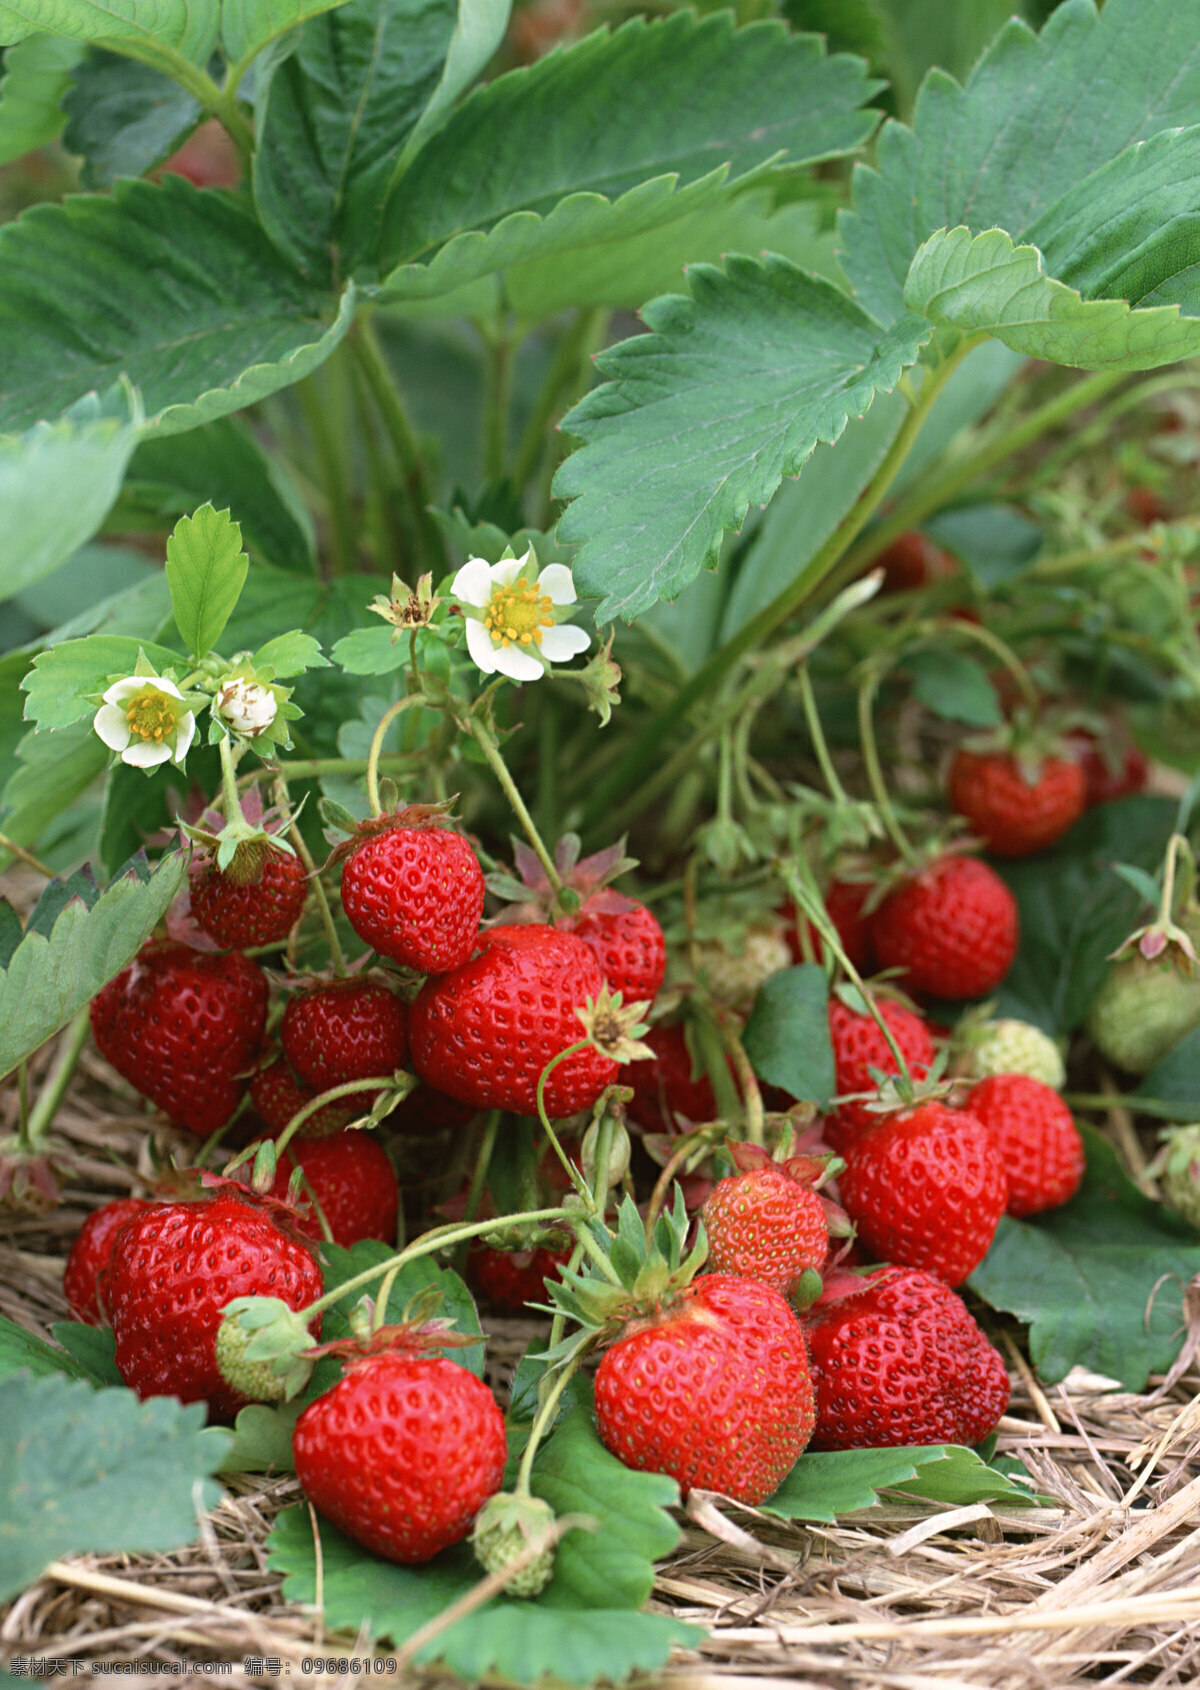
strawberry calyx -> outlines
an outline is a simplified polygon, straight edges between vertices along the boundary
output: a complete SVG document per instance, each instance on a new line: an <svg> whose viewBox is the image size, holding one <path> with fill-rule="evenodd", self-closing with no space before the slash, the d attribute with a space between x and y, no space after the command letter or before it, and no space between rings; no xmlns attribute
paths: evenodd
<svg viewBox="0 0 1200 1690"><path fill-rule="evenodd" d="M975 755L1011 757L1025 785L1032 789L1038 785L1046 763L1052 761L1076 761L1075 752L1069 737L1071 731L1082 725L1079 713L1052 710L1036 715L1025 705L1014 710L1010 720L996 727L965 736L959 747Z"/></svg>
<svg viewBox="0 0 1200 1690"><path fill-rule="evenodd" d="M1194 939L1200 939L1200 908L1195 904L1196 866L1190 842L1184 835L1175 832L1169 840L1162 870L1161 894L1156 920L1136 929L1109 955L1112 961L1134 948L1149 962L1168 955L1186 974L1197 974L1197 955ZM1127 874L1121 864L1116 872ZM1128 871L1131 877L1138 871Z"/></svg>
<svg viewBox="0 0 1200 1690"><path fill-rule="evenodd" d="M586 999L584 1007L575 1009L574 1013L581 1023L586 1039L603 1056L622 1065L641 1060L653 1060L655 1052L642 1041L648 1027L645 1017L650 1007L650 1000L645 1000L624 1004L622 992L615 992L605 983L597 997ZM628 1101L633 1097L632 1087L609 1088L628 1094L622 1101Z"/></svg>
<svg viewBox="0 0 1200 1690"><path fill-rule="evenodd" d="M637 866L637 860L625 855L625 836L607 849L580 860L581 839L571 832L559 840L552 856L562 889L553 888L542 864L529 844L513 839L514 873L502 868L485 877L488 889L510 907L502 911L502 921L550 924L569 932L583 915L624 913L637 907L637 901L613 890L610 883Z"/></svg>
<svg viewBox="0 0 1200 1690"><path fill-rule="evenodd" d="M44 1213L58 1207L62 1199L61 1183L71 1171L70 1160L59 1153L34 1147L13 1136L0 1139L0 1210L37 1214Z"/></svg>
<svg viewBox="0 0 1200 1690"><path fill-rule="evenodd" d="M189 867L189 877L196 879L214 866L238 887L259 883L270 850L294 857L294 848L279 833L295 822L299 811L290 814L279 808L264 810L258 787L251 786L240 798L238 813L225 817L215 808L207 807L197 823L179 822L180 835L201 848L193 857Z"/></svg>
<svg viewBox="0 0 1200 1690"><path fill-rule="evenodd" d="M295 1230L298 1220L307 1220L307 1208L289 1198L285 1200L270 1194L275 1175L275 1146L270 1140L250 1147L227 1164L225 1172L218 1174L206 1169L196 1170L193 1195L197 1199L227 1195L263 1212L277 1223ZM231 1176L230 1170L242 1165L251 1154L256 1158L251 1183ZM187 1170L180 1170L180 1184L184 1187ZM270 1178L266 1180L265 1169L271 1168ZM188 1200L184 1191L181 1200Z"/></svg>
<svg viewBox="0 0 1200 1690"><path fill-rule="evenodd" d="M457 799L456 795L445 800L427 804L414 804L361 819L348 818L353 824L353 832L336 843L323 869L327 869L350 856L364 839L399 829L422 831L434 831L447 825ZM340 813L336 818L338 834L345 832ZM326 819L331 819L328 805L324 812Z"/></svg>

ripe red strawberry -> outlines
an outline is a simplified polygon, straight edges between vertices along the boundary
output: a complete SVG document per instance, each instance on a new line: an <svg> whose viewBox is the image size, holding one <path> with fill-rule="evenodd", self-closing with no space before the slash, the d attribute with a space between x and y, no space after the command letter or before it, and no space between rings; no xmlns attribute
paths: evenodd
<svg viewBox="0 0 1200 1690"><path fill-rule="evenodd" d="M475 1290L501 1308L516 1313L523 1312L527 1304L546 1302L547 1282L558 1279L560 1269L570 1261L571 1249L553 1250L544 1247L533 1250L514 1251L497 1249L483 1244L473 1244L469 1253L467 1266L468 1276Z"/></svg>
<svg viewBox="0 0 1200 1690"><path fill-rule="evenodd" d="M63 1291L74 1320L93 1326L104 1326L108 1321L99 1299L99 1278L108 1267L117 1233L126 1221L149 1206L144 1200L128 1197L103 1204L88 1216L70 1249L64 1273Z"/></svg>
<svg viewBox="0 0 1200 1690"><path fill-rule="evenodd" d="M264 847L256 864L257 876L244 882L210 864L192 879L189 893L191 912L199 927L226 949L238 949L269 945L285 940L304 909L308 891L305 868L297 857L276 848Z"/></svg>
<svg viewBox="0 0 1200 1690"><path fill-rule="evenodd" d="M289 1181L294 1167L299 1164L326 1217L335 1243L346 1248L363 1239L396 1240L399 1188L395 1172L387 1153L369 1131L345 1130L317 1139L293 1139L279 1158L272 1196L287 1201ZM314 1216L296 1221L300 1231L315 1240L323 1236ZM302 1187L299 1201L303 1202L306 1195Z"/></svg>
<svg viewBox="0 0 1200 1690"><path fill-rule="evenodd" d="M850 1008L835 994L829 1000L829 1025L835 1063L837 1096L875 1091L876 1083L869 1072L873 1068L887 1075L897 1075L899 1068L884 1036L873 1017ZM936 1055L929 1029L919 1015L895 1000L876 998L876 1006L906 1058L913 1080L925 1079ZM879 1118L860 1103L840 1103L835 1121L826 1125L833 1132L828 1141L841 1150L843 1140Z"/></svg>
<svg viewBox="0 0 1200 1690"><path fill-rule="evenodd" d="M627 1107L629 1118L649 1133L676 1132L680 1131L680 1118L697 1124L716 1119L717 1104L710 1080L704 1071L693 1079L691 1054L688 1049L683 1025L659 1025L650 1028L641 1040L655 1052L653 1060L643 1060L620 1068L619 1082L634 1089L634 1097Z"/></svg>
<svg viewBox="0 0 1200 1690"><path fill-rule="evenodd" d="M207 1400L213 1415L229 1418L248 1400L225 1382L218 1369L214 1346L224 1306L238 1296L274 1296L299 1311L322 1295L322 1276L312 1250L287 1218L243 1188L223 1184L214 1195L197 1200L154 1204L120 1228L100 1293L116 1335L116 1364L122 1378L141 1398L170 1394L185 1402Z"/></svg>
<svg viewBox="0 0 1200 1690"><path fill-rule="evenodd" d="M1068 1107L1055 1090L1025 1075L1003 1074L984 1079L971 1090L967 1107L988 1131L1006 1173L1009 1190L1007 1213L1019 1217L1054 1208L1066 1203L1077 1191L1085 1169L1085 1153L1081 1138Z"/></svg>
<svg viewBox="0 0 1200 1690"><path fill-rule="evenodd" d="M475 947L485 894L483 871L467 840L448 828L428 826L397 826L370 835L355 847L344 866L341 891L343 908L356 933L379 954L423 973L444 974L465 964Z"/></svg>
<svg viewBox="0 0 1200 1690"><path fill-rule="evenodd" d="M851 964L863 975L871 970L872 959L868 919L863 915L863 906L872 889L869 883L833 879L824 892L825 908ZM798 924L800 919L794 904L789 898L781 908L787 922L785 935L795 962L800 963L805 959ZM822 955L821 941L815 929L806 921L814 959L820 962Z"/></svg>
<svg viewBox="0 0 1200 1690"><path fill-rule="evenodd" d="M389 1075L403 1066L408 1056L405 1003L385 986L363 979L337 980L291 998L279 1027L284 1053L297 1075L319 1093L349 1081ZM373 1094L365 1093L355 1099L360 1113L368 1108Z"/></svg>
<svg viewBox="0 0 1200 1690"><path fill-rule="evenodd" d="M1027 779L1018 759L1010 753L977 753L961 748L954 755L947 780L950 803L997 856L1023 857L1053 845L1081 815L1085 805L1086 779L1080 764L1070 758L1046 757L1034 781Z"/></svg>
<svg viewBox="0 0 1200 1690"><path fill-rule="evenodd" d="M903 985L914 993L953 1000L979 998L995 990L1005 977L1016 955L1019 936L1017 902L994 870L977 859L950 853L937 859L924 870L903 880L882 902L871 920L871 937L881 967L904 969Z"/></svg>
<svg viewBox="0 0 1200 1690"><path fill-rule="evenodd" d="M792 1158L782 1163L769 1161L763 1151L754 1154L755 1146L729 1146L740 1171L717 1182L700 1211L709 1246L708 1267L716 1273L734 1275L768 1285L786 1297L791 1296L806 1270L819 1271L825 1263L829 1244L829 1224L826 1209L812 1181L824 1171L824 1163L808 1157Z"/></svg>
<svg viewBox="0 0 1200 1690"><path fill-rule="evenodd" d="M884 569L884 592L896 592L916 589L955 573L956 565L951 555L920 531L910 530L903 533L874 560L871 567Z"/></svg>
<svg viewBox="0 0 1200 1690"><path fill-rule="evenodd" d="M703 1275L663 1306L657 1315L636 1317L603 1356L594 1381L598 1431L606 1447L629 1467L671 1475L686 1493L692 1487L711 1488L753 1506L773 1494L806 1446L814 1423L813 1394L802 1330L786 1300L768 1286L728 1275Z"/></svg>
<svg viewBox="0 0 1200 1690"><path fill-rule="evenodd" d="M254 1076L249 1087L252 1104L266 1124L276 1133L283 1131L295 1115L318 1095L315 1089L298 1081L284 1058L279 1057ZM307 1118L298 1131L297 1138L308 1139L325 1137L344 1128L350 1119L363 1112L363 1104L352 1097L348 1102L334 1102L323 1106Z"/></svg>
<svg viewBox="0 0 1200 1690"><path fill-rule="evenodd" d="M1000 1158L985 1128L972 1114L930 1101L898 1114L883 1116L843 1147L847 1167L839 1176L839 1189L845 1209L856 1224L861 1241L877 1260L925 1270L952 1287L962 1283L987 1254L1007 1201L1007 1184Z"/></svg>
<svg viewBox="0 0 1200 1690"><path fill-rule="evenodd" d="M1111 739L1102 742L1098 736L1085 729L1078 729L1069 736L1073 752L1084 773L1085 785L1085 806L1089 808L1139 792L1145 787L1149 774L1149 762L1139 746L1131 741L1123 741L1120 730L1114 727L1115 745Z"/></svg>
<svg viewBox="0 0 1200 1690"><path fill-rule="evenodd" d="M557 924L564 930L573 931L593 952L612 991L621 993L625 1003L653 1000L662 984L666 968L666 946L662 929L653 913L644 905L634 902L631 908L612 910L587 908L575 919ZM591 901L596 904L606 895L601 893Z"/></svg>
<svg viewBox="0 0 1200 1690"><path fill-rule="evenodd" d="M397 1351L364 1356L351 1362L340 1383L306 1407L296 1425L292 1444L298 1478L313 1505L339 1528L374 1553L403 1564L421 1563L466 1536L483 1503L501 1487L506 1459L505 1427L501 1412L487 1387L458 1362Z"/></svg>
<svg viewBox="0 0 1200 1690"><path fill-rule="evenodd" d="M481 1109L502 1108L525 1115L536 1115L537 1081L550 1060L583 1038L583 1027L574 1010L597 998L606 983L593 953L581 938L541 925L498 926L480 934L478 955L453 973L427 981L410 1009L409 1027L414 1065L421 1077L438 1090ZM588 1048L558 1064L545 1087L545 1107L550 1117L564 1117L589 1106L617 1076L616 1064Z"/></svg>
<svg viewBox="0 0 1200 1690"><path fill-rule="evenodd" d="M990 1434L1009 1403L1009 1383L1002 1360L958 1297L930 1274L912 1268L886 1267L861 1277L849 1274L832 1276L821 1298L804 1320L818 1407L812 1447L826 1450L979 1443Z"/></svg>
<svg viewBox="0 0 1200 1690"><path fill-rule="evenodd" d="M238 1076L251 1066L261 1044L267 1011L268 983L260 967L239 952L220 955L199 952L176 942L151 943L91 1001L90 1022L98 1050L127 1081L166 1112L175 1124L206 1136L226 1124L241 1098L246 1082Z"/></svg>

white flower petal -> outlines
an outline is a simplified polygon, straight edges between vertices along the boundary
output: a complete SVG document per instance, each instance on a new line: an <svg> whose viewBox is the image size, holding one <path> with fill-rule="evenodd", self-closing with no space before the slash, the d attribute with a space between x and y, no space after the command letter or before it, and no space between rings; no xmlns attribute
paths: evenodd
<svg viewBox="0 0 1200 1690"><path fill-rule="evenodd" d="M103 702L107 705L117 705L124 702L135 693L139 691L143 684L142 677L130 677L119 680L109 687L103 695Z"/></svg>
<svg viewBox="0 0 1200 1690"><path fill-rule="evenodd" d="M511 586L520 574L528 556L528 552L525 558L504 560L491 567L491 577L493 588Z"/></svg>
<svg viewBox="0 0 1200 1690"><path fill-rule="evenodd" d="M542 570L537 581L537 586L540 592L549 596L555 605L564 605L575 603L577 599L571 571L564 565L552 564Z"/></svg>
<svg viewBox="0 0 1200 1690"><path fill-rule="evenodd" d="M170 744L165 742L153 743L141 740L135 740L121 753L121 761L132 766L148 769L166 762L171 758L172 753Z"/></svg>
<svg viewBox="0 0 1200 1690"><path fill-rule="evenodd" d="M181 766L186 754L192 743L196 729L195 715L188 711L181 714L176 726L174 761Z"/></svg>
<svg viewBox="0 0 1200 1690"><path fill-rule="evenodd" d="M106 746L115 751L122 752L129 743L131 735L125 712L112 703L104 703L93 718L93 728Z"/></svg>
<svg viewBox="0 0 1200 1690"><path fill-rule="evenodd" d="M181 700L184 694L170 681L161 677L146 676L138 679L140 687L152 689Z"/></svg>
<svg viewBox="0 0 1200 1690"><path fill-rule="evenodd" d="M582 628L571 624L546 629L543 633L541 652L548 662L555 664L566 662L589 647L591 643L590 635Z"/></svg>
<svg viewBox="0 0 1200 1690"><path fill-rule="evenodd" d="M453 595L464 602L478 608L486 606L490 598L492 581L490 567L484 559L474 558L468 560L455 576L450 589Z"/></svg>
<svg viewBox="0 0 1200 1690"><path fill-rule="evenodd" d="M472 659L484 674L494 673L497 666L497 653L489 635L481 622L469 617L466 621L466 634L468 650Z"/></svg>
<svg viewBox="0 0 1200 1690"><path fill-rule="evenodd" d="M516 681L531 681L541 678L545 671L538 661L516 645L494 649L493 657L495 668L501 673Z"/></svg>

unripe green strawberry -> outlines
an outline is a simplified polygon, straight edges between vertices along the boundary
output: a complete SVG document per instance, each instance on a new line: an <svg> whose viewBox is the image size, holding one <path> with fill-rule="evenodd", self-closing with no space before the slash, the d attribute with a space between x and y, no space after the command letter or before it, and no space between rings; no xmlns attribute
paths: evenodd
<svg viewBox="0 0 1200 1690"><path fill-rule="evenodd" d="M472 1534L472 1544L477 1558L488 1574L504 1570L529 1551L541 1539L546 1539L545 1545L534 1561L505 1584L505 1594L526 1598L537 1596L551 1580L554 1567L554 1544L548 1535L555 1522L555 1513L548 1503L536 1497L500 1492L489 1499L476 1519Z"/></svg>
<svg viewBox="0 0 1200 1690"><path fill-rule="evenodd" d="M700 972L712 995L720 1001L734 1007L748 1008L760 987L766 979L791 965L791 951L783 931L772 927L756 927L747 932L740 950L736 951L720 940L707 941L697 947Z"/></svg>
<svg viewBox="0 0 1200 1690"><path fill-rule="evenodd" d="M1114 961L1089 1011L1086 1027L1102 1056L1130 1074L1144 1075L1187 1033L1200 1024L1200 976L1193 976L1188 961L1174 944L1152 961L1133 948ZM1193 920L1181 923L1195 943L1200 941L1200 923Z"/></svg>
<svg viewBox="0 0 1200 1690"><path fill-rule="evenodd" d="M1050 1036L1034 1025L1017 1019L1006 1018L987 1022L981 1027L968 1055L968 1074L979 1079L1002 1074L1019 1074L1036 1080L1060 1091L1066 1080L1065 1066L1057 1044Z"/></svg>
<svg viewBox="0 0 1200 1690"><path fill-rule="evenodd" d="M1194 1123L1165 1130L1162 1134L1163 1146L1150 1170L1158 1179L1165 1202L1192 1225L1200 1229L1200 1124Z"/></svg>
<svg viewBox="0 0 1200 1690"><path fill-rule="evenodd" d="M286 1394L285 1380L267 1362L247 1360L245 1352L253 1336L244 1330L237 1320L226 1312L217 1331L215 1346L217 1366L225 1383L244 1397L261 1402L283 1401Z"/></svg>

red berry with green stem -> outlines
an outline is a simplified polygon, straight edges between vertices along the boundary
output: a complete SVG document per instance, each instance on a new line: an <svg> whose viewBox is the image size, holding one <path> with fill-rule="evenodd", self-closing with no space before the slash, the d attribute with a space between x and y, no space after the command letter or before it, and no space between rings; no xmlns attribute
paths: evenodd
<svg viewBox="0 0 1200 1690"><path fill-rule="evenodd" d="M978 1444L992 1432L1008 1404L1010 1387L1003 1361L956 1294L930 1274L914 1268L884 1267L867 1275L837 1274L831 1276L820 1299L804 1318L816 1396L817 1421L811 1445L821 1450Z"/></svg>
<svg viewBox="0 0 1200 1690"><path fill-rule="evenodd" d="M1007 1213L1019 1217L1042 1212L1065 1204L1080 1187L1086 1163L1083 1143L1070 1111L1056 1091L1032 1078L1014 1073L988 1077L972 1088L967 1107L987 1130L1004 1168L1009 1190Z"/></svg>
<svg viewBox="0 0 1200 1690"><path fill-rule="evenodd" d="M833 879L824 892L825 910L838 935L848 960L861 974L869 971L873 961L869 932L869 922L862 909L872 890L871 883ZM793 902L789 898L781 908L788 922L785 935L795 962L805 961L800 922L807 926L812 959L820 962L822 955L821 939L812 925L799 915Z"/></svg>
<svg viewBox="0 0 1200 1690"><path fill-rule="evenodd" d="M1015 960L1020 936L1016 898L991 867L972 857L946 853L927 867L906 876L884 899L871 919L871 938L881 967L903 970L902 984L917 995L953 1000L981 998L998 988Z"/></svg>
<svg viewBox="0 0 1200 1690"><path fill-rule="evenodd" d="M428 980L410 1008L409 1026L414 1066L421 1077L436 1089L480 1109L500 1108L524 1115L536 1115L538 1080L550 1061L583 1039L583 1026L576 1012L605 989L604 977L592 951L579 937L538 924L493 927L480 935L478 955L451 974ZM590 1106L617 1074L617 1064L587 1047L558 1063L547 1080L544 1102L548 1116L560 1118Z"/></svg>
<svg viewBox="0 0 1200 1690"><path fill-rule="evenodd" d="M355 932L379 954L422 973L440 975L462 966L470 957L476 943L485 894L483 871L467 840L446 827L424 826L395 826L371 833L354 847L344 865L341 888L342 905Z"/></svg>
<svg viewBox="0 0 1200 1690"><path fill-rule="evenodd" d="M298 1081L284 1057L278 1057L256 1073L249 1086L252 1105L265 1123L276 1133L283 1131L297 1114L319 1095L315 1089ZM297 1131L297 1138L316 1139L340 1131L365 1108L361 1101L352 1097L325 1105L308 1116Z"/></svg>
<svg viewBox="0 0 1200 1690"><path fill-rule="evenodd" d="M388 1075L404 1066L408 1053L405 1004L392 990L371 980L350 978L330 982L294 996L288 1003L279 1030L285 1055L298 1076L319 1094L347 1082ZM359 1111L367 1111L373 1094L365 1093L355 1099Z"/></svg>
<svg viewBox="0 0 1200 1690"><path fill-rule="evenodd" d="M842 1097L857 1093L874 1093L877 1087L871 1069L888 1076L899 1076L900 1068L885 1035L874 1017L850 1005L836 992L830 996L828 1012L831 1041L834 1055L836 1095ZM915 1082L926 1078L935 1058L934 1044L926 1023L913 1010L893 999L876 997L873 1003L908 1064L910 1076ZM829 1141L841 1149L842 1140L870 1124L878 1118L860 1102L841 1102Z"/></svg>
<svg viewBox="0 0 1200 1690"><path fill-rule="evenodd" d="M843 1148L846 1165L838 1180L841 1198L864 1246L880 1261L923 1269L952 1287L961 1284L988 1253L1009 1195L1001 1160L984 1125L971 1114L929 1100L901 1112L880 1116L875 1124L852 1138Z"/></svg>
<svg viewBox="0 0 1200 1690"><path fill-rule="evenodd" d="M822 1158L794 1157L781 1162L771 1161L765 1151L751 1144L728 1144L738 1172L717 1182L700 1211L709 1246L708 1266L716 1273L731 1274L761 1282L790 1298L806 1271L820 1272L827 1258L830 1236L830 1207L815 1187L829 1166Z"/></svg>
<svg viewBox="0 0 1200 1690"><path fill-rule="evenodd" d="M322 1275L311 1248L277 1206L265 1203L243 1188L224 1185L200 1200L153 1204L124 1224L118 1232L100 1292L116 1337L115 1362L124 1382L143 1398L170 1394L184 1402L207 1401L213 1415L229 1419L248 1399L223 1380L216 1359L216 1337L225 1305L237 1297L259 1295L277 1298L300 1311L322 1295Z"/></svg>
<svg viewBox="0 0 1200 1690"><path fill-rule="evenodd" d="M117 1233L127 1221L150 1206L142 1199L127 1197L103 1204L89 1215L71 1246L64 1271L63 1289L71 1314L76 1321L93 1326L106 1325L107 1318L99 1297L99 1278L108 1268Z"/></svg>
<svg viewBox="0 0 1200 1690"><path fill-rule="evenodd" d="M264 846L253 854L253 878L243 879L212 864L193 876L189 891L191 912L198 926L225 949L240 949L271 945L285 941L304 909L308 888L305 867L296 856L277 847Z"/></svg>
<svg viewBox="0 0 1200 1690"><path fill-rule="evenodd" d="M89 1018L99 1053L138 1091L162 1109L175 1124L206 1136L228 1123L245 1090L244 1072L252 1066L262 1040L267 1008L268 980L258 965L238 952L219 955L199 952L176 942L152 942L92 999Z"/></svg>
<svg viewBox="0 0 1200 1690"><path fill-rule="evenodd" d="M339 1383L305 1408L296 1425L292 1443L297 1475L308 1498L324 1517L371 1552L401 1564L420 1564L465 1537L482 1505L500 1488L507 1458L504 1419L488 1388L457 1361L398 1350L354 1358Z"/></svg>
<svg viewBox="0 0 1200 1690"><path fill-rule="evenodd" d="M317 1139L294 1138L279 1157L272 1195L286 1201L292 1170L299 1165L327 1220L334 1243L347 1248L364 1239L392 1242L396 1239L400 1189L392 1163L379 1141L366 1130L345 1130ZM315 1217L297 1220L298 1229L308 1236L319 1240L323 1235ZM302 1186L298 1201L304 1203L308 1192Z"/></svg>
<svg viewBox="0 0 1200 1690"><path fill-rule="evenodd" d="M1047 755L1033 770L1026 769L1018 757L1008 752L974 752L961 747L954 755L948 777L948 795L954 810L963 815L991 852L1004 857L1023 857L1052 846L1082 814L1086 798L1086 776L1078 760Z"/></svg>

